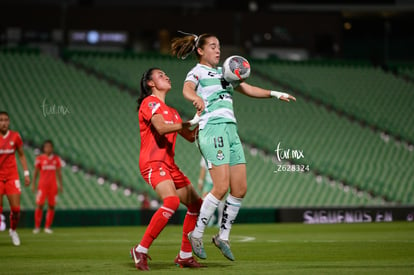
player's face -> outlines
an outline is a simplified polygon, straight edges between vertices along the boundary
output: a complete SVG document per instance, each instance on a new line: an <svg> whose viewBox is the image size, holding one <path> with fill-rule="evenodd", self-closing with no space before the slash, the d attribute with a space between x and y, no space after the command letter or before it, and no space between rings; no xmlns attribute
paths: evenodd
<svg viewBox="0 0 414 275"><path fill-rule="evenodd" d="M220 45L219 40L215 37L210 37L206 39L206 42L202 49L198 49L198 53L200 54L201 58L200 63L209 65L212 67L216 67L218 64L220 60Z"/></svg>
<svg viewBox="0 0 414 275"><path fill-rule="evenodd" d="M49 143L47 143L44 145L44 149L43 149L45 154L49 155L53 153L53 145Z"/></svg>
<svg viewBox="0 0 414 275"><path fill-rule="evenodd" d="M6 134L7 130L8 132L10 121L8 116L4 114L1 114L0 117L0 131L2 134Z"/></svg>
<svg viewBox="0 0 414 275"><path fill-rule="evenodd" d="M171 82L170 78L166 75L166 73L160 70L157 69L152 71L151 79L148 84L149 84L150 87L153 87L160 91L163 91L168 92L171 88Z"/></svg>

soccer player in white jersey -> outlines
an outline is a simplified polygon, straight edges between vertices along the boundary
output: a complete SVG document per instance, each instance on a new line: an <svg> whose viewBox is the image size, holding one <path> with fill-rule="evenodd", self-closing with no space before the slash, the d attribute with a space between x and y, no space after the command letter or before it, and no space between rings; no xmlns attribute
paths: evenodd
<svg viewBox="0 0 414 275"><path fill-rule="evenodd" d="M228 83L223 79L222 70L218 65L220 60L220 43L217 37L211 34L196 35L187 33L184 37L174 39L172 43L172 54L184 59L194 51L199 63L188 73L184 83L183 92L184 97L192 103L201 115L198 140L201 151L208 164L209 169L213 182L213 188L204 199L195 228L189 235L194 253L201 259L207 258L203 242L203 236L206 225L216 209L220 201L230 188L230 192L226 199L219 232L212 240L215 246L219 248L223 255L230 260L234 261L235 259L230 248L229 237L231 227L236 218L247 190L246 173L246 163L242 144L237 132L237 125L233 110L233 94L234 90L251 97L258 98L269 98L273 97L288 102L296 98L288 94L264 89L244 83Z"/></svg>

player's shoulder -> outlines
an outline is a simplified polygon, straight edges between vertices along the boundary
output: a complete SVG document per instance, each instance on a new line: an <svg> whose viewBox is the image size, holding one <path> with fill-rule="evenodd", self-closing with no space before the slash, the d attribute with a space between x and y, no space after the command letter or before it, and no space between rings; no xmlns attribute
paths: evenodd
<svg viewBox="0 0 414 275"><path fill-rule="evenodd" d="M11 137L16 137L21 138L20 134L19 133L19 132L13 130L9 130L9 133Z"/></svg>

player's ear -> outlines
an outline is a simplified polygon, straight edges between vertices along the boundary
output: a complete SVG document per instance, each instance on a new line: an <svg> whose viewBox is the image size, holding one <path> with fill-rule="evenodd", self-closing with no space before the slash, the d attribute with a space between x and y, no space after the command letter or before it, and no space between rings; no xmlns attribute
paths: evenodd
<svg viewBox="0 0 414 275"><path fill-rule="evenodd" d="M196 49L199 56L203 56L204 52L205 51L201 48L199 47Z"/></svg>
<svg viewBox="0 0 414 275"><path fill-rule="evenodd" d="M151 90L154 86L155 88L155 83L152 79L147 81L147 85Z"/></svg>

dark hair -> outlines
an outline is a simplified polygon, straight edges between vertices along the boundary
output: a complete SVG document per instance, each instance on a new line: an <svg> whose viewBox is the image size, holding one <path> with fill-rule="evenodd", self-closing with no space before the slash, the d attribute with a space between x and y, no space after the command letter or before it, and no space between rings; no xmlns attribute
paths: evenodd
<svg viewBox="0 0 414 275"><path fill-rule="evenodd" d="M147 97L152 94L152 90L151 89L148 85L148 81L151 80L152 80L152 72L155 70L159 70L159 68L155 67L151 67L153 68L148 69L142 76L140 83L140 88L141 90L139 98L137 100L137 111L139 111L140 106L143 100Z"/></svg>
<svg viewBox="0 0 414 275"><path fill-rule="evenodd" d="M4 111L0 111L0 115L6 115L8 118L9 116L8 112Z"/></svg>
<svg viewBox="0 0 414 275"><path fill-rule="evenodd" d="M197 51L198 48L202 48L206 45L207 41L206 40L211 37L217 37L214 35L209 33L205 33L200 35L191 34L182 32L179 33L187 34L186 36L178 38L174 38L172 41L171 47L171 51L172 55L176 56L179 58L184 59L186 58L194 51L198 59L200 59L200 56Z"/></svg>
<svg viewBox="0 0 414 275"><path fill-rule="evenodd" d="M53 148L54 146L54 145L52 141L53 140L45 140L42 145L42 151L44 154L44 149L46 144L48 144L52 145Z"/></svg>

